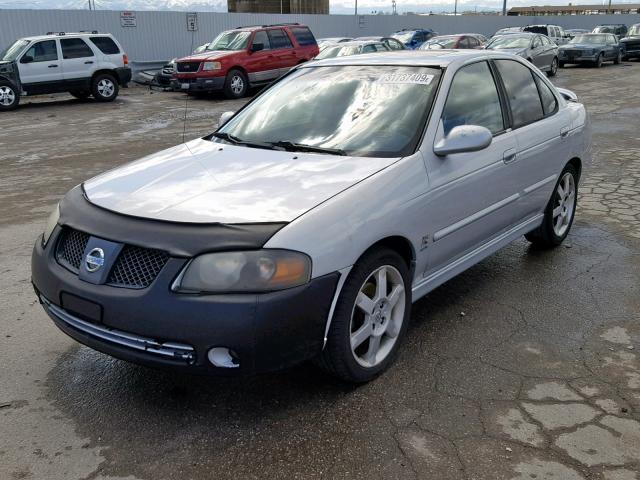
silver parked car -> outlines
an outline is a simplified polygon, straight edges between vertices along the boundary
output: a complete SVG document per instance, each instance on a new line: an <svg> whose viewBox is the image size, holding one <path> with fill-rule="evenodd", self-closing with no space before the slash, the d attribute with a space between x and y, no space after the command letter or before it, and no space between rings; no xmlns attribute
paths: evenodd
<svg viewBox="0 0 640 480"><path fill-rule="evenodd" d="M323 50L314 58L318 60L330 58L380 52L387 52L392 50L387 43L384 43L380 41L351 41L329 46Z"/></svg>
<svg viewBox="0 0 640 480"><path fill-rule="evenodd" d="M550 76L555 76L559 65L559 53L558 46L544 35L529 33L519 33L521 34L504 35L498 36L493 38L486 47L488 49L511 53L526 59L535 65L541 70L546 72Z"/></svg>
<svg viewBox="0 0 640 480"><path fill-rule="evenodd" d="M243 373L280 369L310 359L334 375L352 382L368 382L391 365L408 330L412 302L521 236L544 248L560 245L572 226L582 170L590 161L590 130L586 111L571 92L557 90L540 71L520 57L493 51L437 51L385 52L301 64L235 113L225 114L218 131L104 173L71 190L53 212L42 235L37 239L32 258L32 281L44 309L62 331L92 348L129 361L190 372Z"/></svg>

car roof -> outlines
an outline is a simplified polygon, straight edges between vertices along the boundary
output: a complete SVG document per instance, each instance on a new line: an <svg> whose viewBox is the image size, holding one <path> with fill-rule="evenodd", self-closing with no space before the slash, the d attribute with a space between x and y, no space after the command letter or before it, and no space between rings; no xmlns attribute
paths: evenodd
<svg viewBox="0 0 640 480"><path fill-rule="evenodd" d="M440 50L401 50L390 52L382 52L324 59L301 65L300 69L308 65L313 67L320 66L375 65L438 67L445 68L450 65L463 63L476 59L499 58L513 58L513 55L487 50L461 50L444 49Z"/></svg>
<svg viewBox="0 0 640 480"><path fill-rule="evenodd" d="M283 23L279 24L271 24L242 26L227 30L236 31L247 31L252 32L258 30L265 30L277 28L300 28L298 27L308 28L308 26L304 24L296 23Z"/></svg>
<svg viewBox="0 0 640 480"><path fill-rule="evenodd" d="M62 34L56 33L41 35L23 37L22 39L30 41L43 40L47 40L57 38L63 39L66 38L89 37L108 37L113 38L112 34L106 33L79 32L74 33L71 32Z"/></svg>
<svg viewBox="0 0 640 480"><path fill-rule="evenodd" d="M329 47L327 48L341 47L360 46L372 44L376 44L381 43L380 41L376 40L354 40L352 41L344 42L336 43L336 44Z"/></svg>

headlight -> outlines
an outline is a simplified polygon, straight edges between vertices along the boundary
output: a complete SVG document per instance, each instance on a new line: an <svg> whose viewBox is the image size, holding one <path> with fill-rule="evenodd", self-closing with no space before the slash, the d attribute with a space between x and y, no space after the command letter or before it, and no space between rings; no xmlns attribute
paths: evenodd
<svg viewBox="0 0 640 480"><path fill-rule="evenodd" d="M310 281L311 269L311 260L307 255L297 252L285 250L259 250L255 251L225 252L206 254L197 257L191 261L175 281L172 287L173 291L185 293L223 293L262 292L280 290L302 285Z"/></svg>
<svg viewBox="0 0 640 480"><path fill-rule="evenodd" d="M215 62L206 61L203 65L203 71L207 71L220 70L221 68L221 63L219 62Z"/></svg>
<svg viewBox="0 0 640 480"><path fill-rule="evenodd" d="M43 235L42 239L42 243L43 247L45 247L50 237L58 222L60 216L59 207L59 203L54 209L50 215L47 221Z"/></svg>

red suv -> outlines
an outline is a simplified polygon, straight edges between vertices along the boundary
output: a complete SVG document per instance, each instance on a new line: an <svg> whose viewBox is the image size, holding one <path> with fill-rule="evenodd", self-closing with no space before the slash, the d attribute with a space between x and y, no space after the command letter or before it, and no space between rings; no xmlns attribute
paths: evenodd
<svg viewBox="0 0 640 480"><path fill-rule="evenodd" d="M173 82L174 88L193 93L223 91L228 98L239 98L245 95L249 87L266 84L278 78L295 66L311 59L320 52L314 36L308 27L296 23L242 27L223 32L214 39L203 52L179 59L176 64L175 78Z"/></svg>

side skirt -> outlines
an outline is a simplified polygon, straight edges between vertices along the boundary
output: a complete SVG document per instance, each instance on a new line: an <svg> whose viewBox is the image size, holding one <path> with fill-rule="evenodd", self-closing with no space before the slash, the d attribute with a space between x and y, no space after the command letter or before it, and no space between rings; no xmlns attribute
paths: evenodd
<svg viewBox="0 0 640 480"><path fill-rule="evenodd" d="M537 228L542 222L544 215L540 214L528 219L482 245L439 270L431 274L412 287L412 300L415 302L422 297L445 282L449 280L502 248L521 236Z"/></svg>

